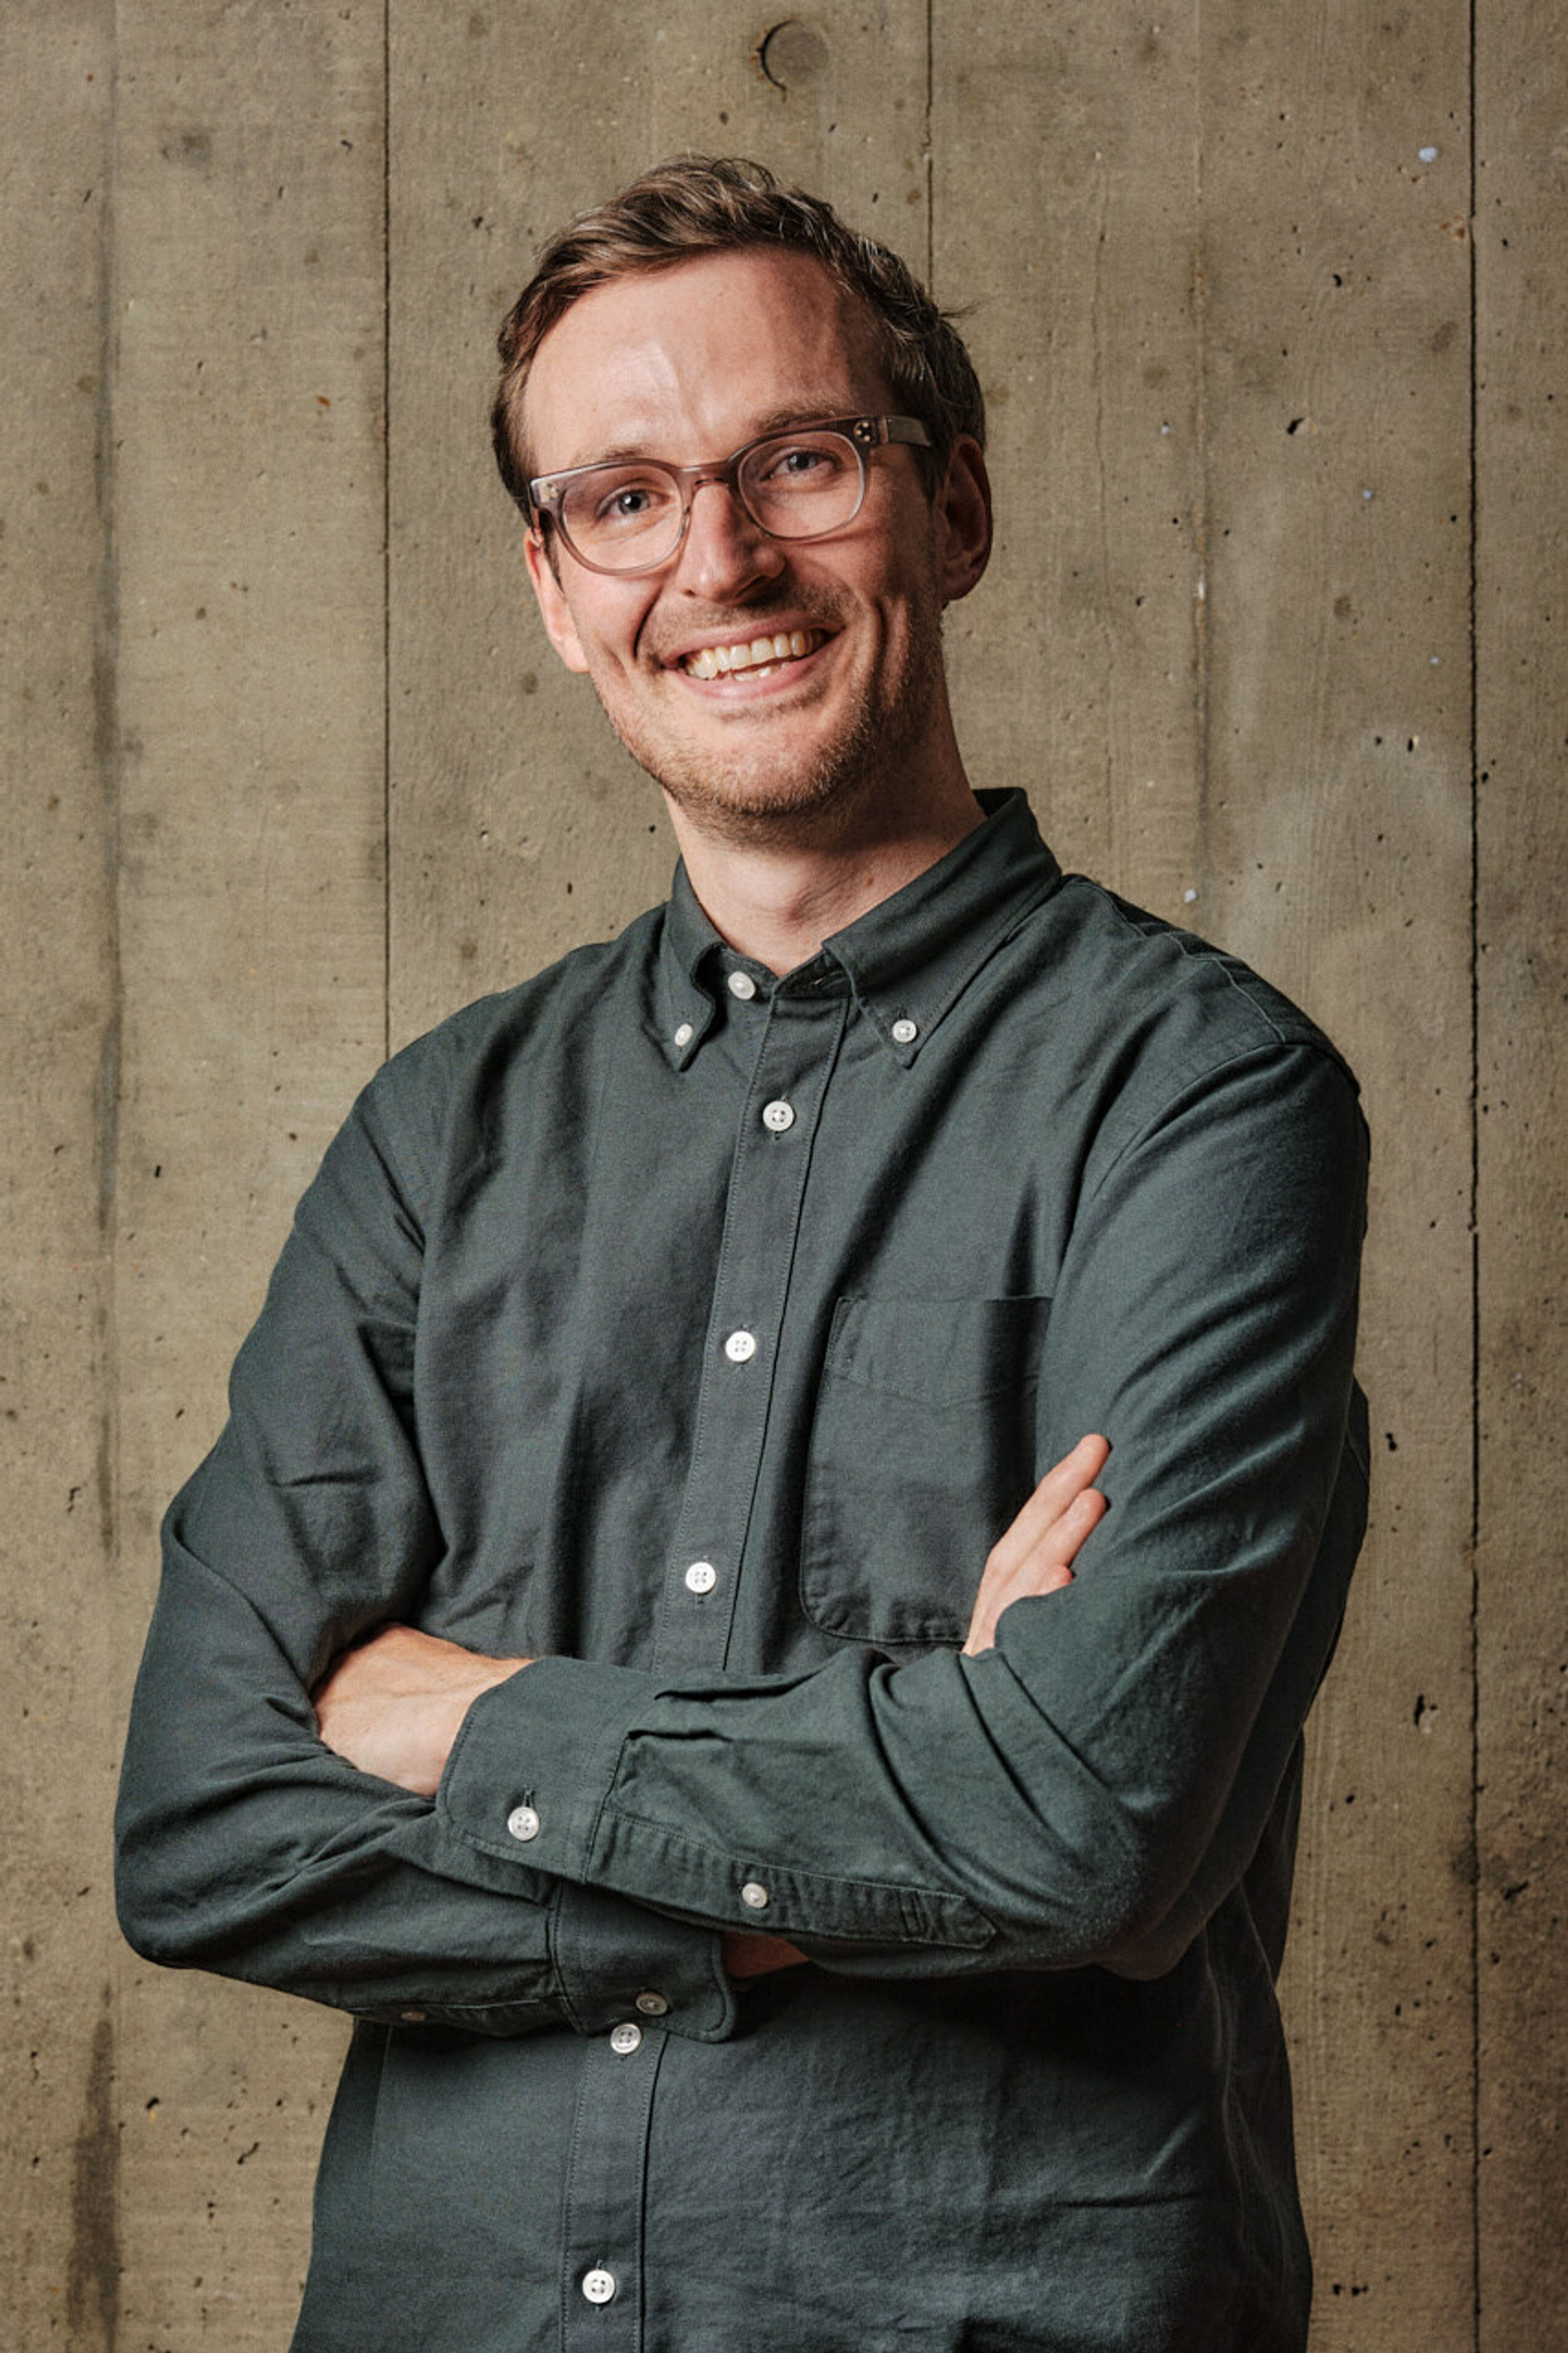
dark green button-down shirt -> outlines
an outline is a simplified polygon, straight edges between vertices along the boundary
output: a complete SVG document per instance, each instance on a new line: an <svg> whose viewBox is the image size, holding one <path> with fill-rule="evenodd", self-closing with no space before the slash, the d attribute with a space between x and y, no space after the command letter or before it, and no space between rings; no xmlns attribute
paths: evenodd
<svg viewBox="0 0 1568 2353"><path fill-rule="evenodd" d="M299 2353L1284 2353L1303 2344L1309 2293L1274 1978L1285 1928L1304 1717L1332 1647L1364 1514L1365 1445L1351 1374L1365 1150L1352 1081L1309 1021L1236 961L1059 871L1015 793L947 857L780 981L721 942L679 873L669 904L514 991L471 1007L390 1062L363 1093L310 1190L234 1377L230 1424L168 1516L165 1576L137 1695L120 1816L121 1915L145 1954L291 1989L359 2018L325 2147ZM472 1708L434 1805L357 1772L318 1743L308 1692L342 1645L388 1620L538 1662ZM985 1656L959 1652L986 1552L1045 1468L1089 1430L1110 1437L1109 1509L1064 1591L1014 1605ZM812 1963L733 1989L719 1957L723 1926L792 1937Z"/></svg>

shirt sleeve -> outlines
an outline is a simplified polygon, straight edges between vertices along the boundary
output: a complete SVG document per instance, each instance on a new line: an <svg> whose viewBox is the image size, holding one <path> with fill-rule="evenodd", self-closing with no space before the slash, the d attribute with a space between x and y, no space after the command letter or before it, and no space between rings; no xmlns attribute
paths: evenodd
<svg viewBox="0 0 1568 2353"><path fill-rule="evenodd" d="M733 2000L712 1930L495 1860L456 1834L430 1802L357 1770L321 1744L310 1694L337 1652L380 1622L414 1620L443 1541L413 1433L413 1372L423 1243L418 1209L395 1149L385 1101L373 1082L337 1139L300 1208L259 1319L235 1364L227 1428L166 1517L161 1588L136 1688L117 1813L117 1894L125 1935L146 1957L266 1983L374 2020L434 2022L508 2037L562 2023L587 2032L625 2016L638 1992L658 1994L674 2031L712 2040L732 2030Z"/></svg>
<svg viewBox="0 0 1568 2353"><path fill-rule="evenodd" d="M1348 1073L1321 1047L1283 1039L1184 1081L1086 1183L1050 1306L1038 1378L1038 1466L1043 1470L1090 1430L1109 1437L1108 1514L1080 1552L1072 1585L1005 1611L994 1650L973 1660L945 1650L900 1662L858 1650L814 1672L783 1678L663 1677L599 1662L545 1660L479 1698L467 1718L437 1796L441 1819L495 1864L559 1874L705 1923L791 1936L828 1967L883 1974L1098 1964L1137 1977L1167 1969L1250 1864L1291 1767L1304 1719L1334 1644L1366 1512L1365 1430L1352 1371L1366 1167L1365 1133ZM525 1794L536 1826L524 1850L508 1834L508 1814Z"/></svg>

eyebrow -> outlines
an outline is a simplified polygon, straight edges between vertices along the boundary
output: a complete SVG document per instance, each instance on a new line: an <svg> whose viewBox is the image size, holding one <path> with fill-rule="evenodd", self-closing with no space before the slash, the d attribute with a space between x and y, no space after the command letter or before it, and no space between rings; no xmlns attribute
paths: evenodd
<svg viewBox="0 0 1568 2353"><path fill-rule="evenodd" d="M752 428L737 447L743 448L752 441L778 432L821 422L827 418L868 413L854 407L843 408L836 396L824 401L793 402L762 413L754 419ZM655 452L648 445L653 436L619 442L594 455L574 460L571 466L553 468L534 477L542 480L585 467L618 464L639 459L655 459ZM674 464L674 460L661 459L656 461Z"/></svg>

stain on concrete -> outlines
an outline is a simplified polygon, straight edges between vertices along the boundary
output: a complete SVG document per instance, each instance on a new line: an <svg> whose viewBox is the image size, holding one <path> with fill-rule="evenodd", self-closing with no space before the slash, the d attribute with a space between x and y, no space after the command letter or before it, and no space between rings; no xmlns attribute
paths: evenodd
<svg viewBox="0 0 1568 2353"><path fill-rule="evenodd" d="M173 135L160 149L163 159L204 174L210 172L213 155L213 143L211 132L205 129L195 128L182 131Z"/></svg>
<svg viewBox="0 0 1568 2353"><path fill-rule="evenodd" d="M110 2007L113 1989L103 1986L103 2012L94 2031L79 2127L73 2145L72 2233L67 2291L67 2316L70 2345L79 2353L113 2353L118 2341L119 2290L121 2259L118 2230L119 2137L114 2107L115 2040Z"/></svg>

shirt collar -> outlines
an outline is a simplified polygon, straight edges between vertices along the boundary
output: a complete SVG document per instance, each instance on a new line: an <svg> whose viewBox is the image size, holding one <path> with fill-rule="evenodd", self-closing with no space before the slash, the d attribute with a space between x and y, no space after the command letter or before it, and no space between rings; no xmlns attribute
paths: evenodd
<svg viewBox="0 0 1568 2353"><path fill-rule="evenodd" d="M725 944L696 899L682 860L677 869L663 926L661 958L668 1049L681 1068L692 1058L715 1016L715 994L737 970L752 976L760 995L773 988L811 988L837 965L890 1052L907 1066L913 1061L952 1005L991 955L1058 885L1062 871L1043 841L1024 792L1014 789L977 794L985 818L938 862L825 943L821 955L781 981Z"/></svg>

